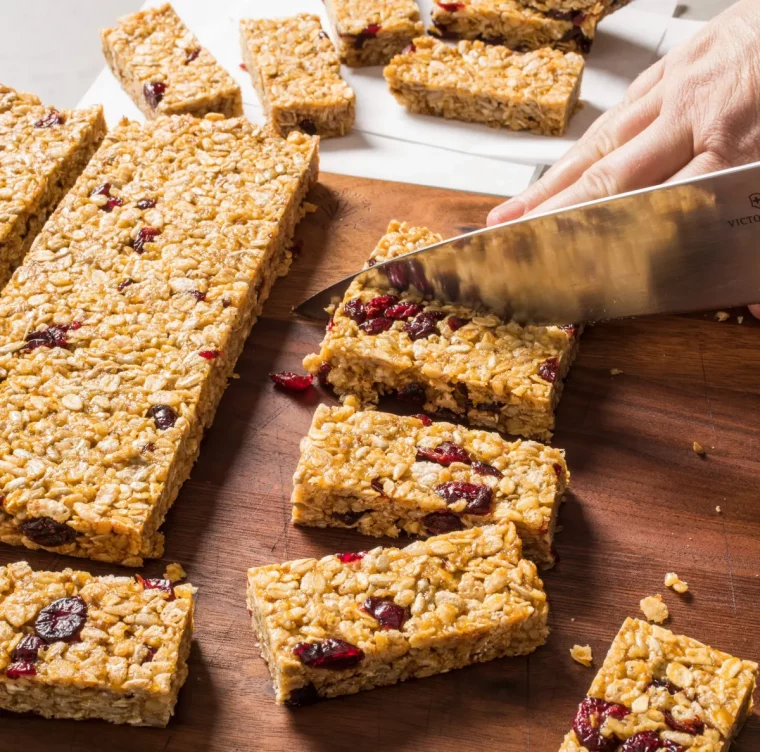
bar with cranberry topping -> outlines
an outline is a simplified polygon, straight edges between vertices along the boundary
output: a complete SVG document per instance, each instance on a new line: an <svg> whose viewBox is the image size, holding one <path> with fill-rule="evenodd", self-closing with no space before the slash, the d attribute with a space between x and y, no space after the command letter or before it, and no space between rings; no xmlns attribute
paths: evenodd
<svg viewBox="0 0 760 752"><path fill-rule="evenodd" d="M381 2L374 0L324 0L327 14L336 36L338 52L341 62L354 67L385 65L396 54L402 51L417 36L424 33L424 25L421 20L416 0L385 0Z"/></svg>
<svg viewBox="0 0 760 752"><path fill-rule="evenodd" d="M295 131L285 140L241 118L227 120L216 114L200 120L187 115L159 118L145 125L124 121L107 135L102 146L48 223L0 296L0 542L137 566L145 556L161 556L164 536L157 531L198 455L202 433L210 425L236 360L277 276L286 273L294 227L303 214L303 199L318 175L318 139Z"/></svg>
<svg viewBox="0 0 760 752"><path fill-rule="evenodd" d="M355 94L340 76L340 63L334 45L322 29L318 15L301 14L292 17L279 19L243 19L240 24L243 59L270 122L282 137L295 129L323 137L343 136L350 131L355 118Z"/></svg>
<svg viewBox="0 0 760 752"><path fill-rule="evenodd" d="M392 59L383 72L394 98L411 112L470 122L480 122L491 126L557 136L565 133L571 117L577 110L584 64L583 56L546 48L526 53L516 53L503 46L487 45L479 41L461 41L455 48L429 37L415 39L414 45Z"/></svg>
<svg viewBox="0 0 760 752"><path fill-rule="evenodd" d="M370 551L298 560L248 570L248 606L263 656L274 681L277 703L295 706L431 675L502 657L529 654L546 642L548 603L534 564L521 558L521 545L513 523L504 523L440 535L402 548L376 548Z"/></svg>
<svg viewBox="0 0 760 752"><path fill-rule="evenodd" d="M342 398L353 394L364 407L374 405L381 394L394 394L423 411L465 418L472 424L540 440L549 439L554 425L554 409L559 401L565 376L576 353L580 328L524 326L484 313L477 313L460 305L442 304L424 299L425 279L398 279L398 289L389 294L363 285L360 279L353 283L334 312L319 352L304 359L306 369L334 388ZM441 236L428 230L393 221L373 252L367 265L391 259L440 241Z"/></svg>
<svg viewBox="0 0 760 752"><path fill-rule="evenodd" d="M32 712L48 718L101 719L114 723L144 726L165 726L174 712L178 694L188 674L187 661L192 637L195 588L188 584L173 586L169 580L106 576L99 578L78 570L35 571L24 561L0 567L0 709L21 713Z"/></svg>
<svg viewBox="0 0 760 752"><path fill-rule="evenodd" d="M613 642L602 667L593 682L587 696L578 707L571 731L565 737L559 752L698 752L727 752L732 741L739 732L751 707L759 665L714 649L688 637L677 635L663 628L628 617Z"/></svg>
<svg viewBox="0 0 760 752"><path fill-rule="evenodd" d="M347 405L332 408L322 405L316 410L309 434L301 441L301 457L294 476L293 523L321 527L349 527L367 535L397 537L400 533L425 536L508 520L515 523L527 558L546 566L554 563L552 544L558 510L570 479L563 451L530 441L507 442L497 433L464 428L445 422L433 422L424 415L404 417L377 411L357 412L349 400Z"/></svg>
<svg viewBox="0 0 760 752"><path fill-rule="evenodd" d="M115 27L101 30L102 49L107 63L127 93L149 120L163 115L190 114L200 118L209 113L220 113L227 117L242 116L242 98L240 89L231 76L199 42L183 23L170 4L166 3L156 8L150 8L121 18Z"/></svg>
<svg viewBox="0 0 760 752"><path fill-rule="evenodd" d="M101 106L78 110L57 110L42 104L35 95L19 92L0 84L0 290L6 284L12 272L21 262L44 223L84 168L105 136L106 128Z"/></svg>

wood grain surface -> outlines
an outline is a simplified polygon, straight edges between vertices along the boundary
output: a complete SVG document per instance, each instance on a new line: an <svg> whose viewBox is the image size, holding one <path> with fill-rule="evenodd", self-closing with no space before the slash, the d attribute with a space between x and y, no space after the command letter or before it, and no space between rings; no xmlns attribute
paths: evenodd
<svg viewBox="0 0 760 752"><path fill-rule="evenodd" d="M276 390L267 378L270 371L299 370L302 357L317 348L323 329L291 319L289 309L303 298L359 267L392 218L405 219L451 235L482 225L493 198L325 174L310 198L319 207L297 230L302 250L288 277L279 281L246 347L194 469L165 524L167 557L145 569L158 576L168 561L180 561L199 590L190 672L174 718L167 729L133 729L92 722L51 721L4 713L0 718L0 750L32 752L175 752L408 751L556 752L595 673L571 661L568 651L574 643L592 644L597 668L624 617L637 614L639 599L660 591L672 612L668 627L748 659L760 660L758 617L760 593L760 325L749 317L718 324L710 314L616 322L587 328L561 404L554 444L567 449L573 488L560 514L559 565L544 577L551 605L549 644L527 658L503 660L293 711L276 707L267 670L256 649L245 605L245 572L249 566L372 546L378 542L348 531L296 529L290 525L289 495L301 437L306 433L316 404L334 399L318 388L296 397ZM1 546L2 563L26 559L39 568L83 567L97 573L125 572L119 568ZM733 749L738 752L760 751L760 720L754 715ZM664 588L663 577L674 570L692 586L686 598ZM708 451L703 459L691 450L695 439Z"/></svg>

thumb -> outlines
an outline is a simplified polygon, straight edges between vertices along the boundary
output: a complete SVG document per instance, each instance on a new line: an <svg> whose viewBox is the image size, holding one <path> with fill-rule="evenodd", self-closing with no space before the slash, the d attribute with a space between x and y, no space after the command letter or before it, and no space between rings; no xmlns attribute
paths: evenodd
<svg viewBox="0 0 760 752"><path fill-rule="evenodd" d="M748 307L750 311L756 318L760 319L760 304L756 304L758 305L752 305Z"/></svg>

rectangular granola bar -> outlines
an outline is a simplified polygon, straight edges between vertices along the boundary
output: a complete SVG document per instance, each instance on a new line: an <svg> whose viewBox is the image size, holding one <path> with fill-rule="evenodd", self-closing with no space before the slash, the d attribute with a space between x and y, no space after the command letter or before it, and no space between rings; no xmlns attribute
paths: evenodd
<svg viewBox="0 0 760 752"><path fill-rule="evenodd" d="M414 286L391 297L356 280L334 312L319 353L307 356L303 366L331 385L342 398L354 394L364 406L374 405L380 395L397 393L399 398L416 403L427 411L466 417L471 424L537 439L549 439L554 425L554 410L560 399L564 379L576 354L579 328L523 326L491 315L479 314L462 306L424 301ZM368 265L387 260L440 241L441 236L428 230L393 221L372 254Z"/></svg>
<svg viewBox="0 0 760 752"><path fill-rule="evenodd" d="M536 50L547 45L562 50L586 53L590 51L598 24L608 12L612 0L579 0L573 4L579 7L571 9L569 3L562 3L555 0L460 0L453 2L435 1L432 16L433 27L430 32L445 38L476 39L493 44L503 45L519 51Z"/></svg>
<svg viewBox="0 0 760 752"><path fill-rule="evenodd" d="M294 476L293 523L321 527L351 527L366 535L396 537L401 533L424 536L509 520L515 523L527 557L546 566L554 563L552 544L558 509L570 478L563 451L529 441L507 442L496 433L468 429L445 422L433 422L424 415L405 417L376 411L358 412L349 404L339 408L317 407L309 434L301 441L301 457Z"/></svg>
<svg viewBox="0 0 760 752"><path fill-rule="evenodd" d="M350 131L355 119L355 94L340 76L340 63L334 45L322 29L318 15L301 14L296 16L282 19L240 20L241 44L244 60L269 121L282 137L297 129L309 134L324 137L342 136Z"/></svg>
<svg viewBox="0 0 760 752"><path fill-rule="evenodd" d="M0 542L137 566L144 556L161 556L163 536L157 531L196 459L203 430L209 426L236 360L278 274L285 273L294 229L303 212L302 201L318 175L317 138L293 132L286 141L242 118L225 120L219 115L202 120L187 116L160 118L144 126L126 121L110 132L96 155L37 239L0 299Z"/></svg>
<svg viewBox="0 0 760 752"><path fill-rule="evenodd" d="M227 117L242 116L242 98L240 89L228 72L224 70L188 29L170 5L167 3L156 8L151 8L120 18L116 27L101 30L102 49L107 63L128 94L149 120L164 115L190 114L200 118L209 113L220 113Z"/></svg>
<svg viewBox="0 0 760 752"><path fill-rule="evenodd" d="M671 752L690 750L694 752L726 752L741 728L750 709L758 671L757 663L742 660L660 627L636 619L628 618L613 642L602 667L593 682L586 699L580 704L573 725L560 747L560 752L587 752L604 748L613 752L662 749Z"/></svg>
<svg viewBox="0 0 760 752"><path fill-rule="evenodd" d="M293 706L440 673L496 658L529 654L546 641L548 604L534 564L521 558L521 546L513 524L509 523L450 533L414 543L404 549L380 548L358 554L341 554L249 569L248 576L248 605L263 655L274 681L277 702Z"/></svg>
<svg viewBox="0 0 760 752"><path fill-rule="evenodd" d="M326 11L335 32L339 57L343 63L355 67L385 65L396 54L402 51L417 36L424 33L424 25L421 20L418 6L415 0L345 0L325 0Z"/></svg>
<svg viewBox="0 0 760 752"><path fill-rule="evenodd" d="M139 577L95 577L85 572L66 569L61 572L33 571L25 561L0 567L0 708L15 712L33 712L48 718L101 719L115 723L145 726L165 726L173 713L179 692L188 674L187 661L192 637L195 588L188 584L173 586L169 580L144 580Z"/></svg>
<svg viewBox="0 0 760 752"><path fill-rule="evenodd" d="M101 107L59 111L43 105L35 95L18 92L0 84L0 290L6 284L13 270L20 264L37 234L60 200L71 187L105 136L106 126Z"/></svg>
<svg viewBox="0 0 760 752"><path fill-rule="evenodd" d="M454 48L429 36L416 39L413 46L393 59L383 73L396 100L412 112L471 122L481 122L493 127L503 127L513 130L526 130L544 135L563 135L578 106L584 62L580 55L546 48L526 53L515 53L505 47L475 42L462 41Z"/></svg>

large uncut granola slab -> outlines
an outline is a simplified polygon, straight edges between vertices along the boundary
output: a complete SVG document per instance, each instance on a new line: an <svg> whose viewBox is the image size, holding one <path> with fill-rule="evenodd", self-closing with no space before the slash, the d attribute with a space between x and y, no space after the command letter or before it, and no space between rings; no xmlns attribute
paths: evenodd
<svg viewBox="0 0 760 752"><path fill-rule="evenodd" d="M301 14L297 16L281 19L242 20L240 25L242 51L244 60L269 121L282 136L297 129L309 134L324 137L342 136L349 132L355 120L355 94L340 76L340 63L334 45L321 27L319 17L315 15Z"/></svg>
<svg viewBox="0 0 760 752"><path fill-rule="evenodd" d="M295 132L284 140L242 118L225 120L218 115L205 121L186 116L156 119L145 126L126 121L113 130L46 227L0 297L0 536L2 542L138 566L144 556L161 556L163 537L157 530L196 459L203 430L210 425L235 362L277 276L287 270L288 249L306 192L317 178L317 139Z"/></svg>
<svg viewBox="0 0 760 752"><path fill-rule="evenodd" d="M12 272L21 262L44 223L87 164L105 135L106 127L101 107L60 111L44 106L35 95L18 92L0 84L0 290L6 284Z"/></svg>
<svg viewBox="0 0 760 752"><path fill-rule="evenodd" d="M534 564L521 558L521 547L514 525L508 523L446 534L415 543L403 549L379 548L356 554L341 554L249 569L248 576L248 606L253 618L253 627L274 682L277 702L294 706L443 672L502 657L528 654L546 642L548 603Z"/></svg>
<svg viewBox="0 0 760 752"><path fill-rule="evenodd" d="M144 580L139 577L95 577L85 572L66 569L62 572L33 571L25 561L0 567L0 708L16 712L33 712L48 718L101 719L115 723L145 726L165 726L173 713L179 692L188 674L187 662L193 629L193 586L186 584L173 587L168 580Z"/></svg>
<svg viewBox="0 0 760 752"><path fill-rule="evenodd" d="M554 425L554 410L560 399L564 378L576 353L579 330L575 327L524 327L514 322L506 322L493 315L477 314L462 306L425 302L413 286L390 297L357 281L352 284L333 314L319 353L305 357L304 366L334 387L339 396L355 395L365 407L376 403L380 394L394 394L429 411L466 417L470 423L536 439L549 439ZM373 252L368 266L441 241L441 236L428 230L393 221Z"/></svg>
<svg viewBox="0 0 760 752"><path fill-rule="evenodd" d="M464 41L453 47L429 37L416 38L412 47L393 58L383 73L396 100L412 112L471 122L481 122L493 127L503 127L513 130L526 130L545 135L562 135L578 106L584 62L580 55L544 48L534 52L516 53L505 47Z"/></svg>
<svg viewBox="0 0 760 752"><path fill-rule="evenodd" d="M559 752L637 752L660 750L664 752L726 752L741 728L750 709L758 670L756 663L739 659L691 639L636 619L629 618L625 621L589 691L588 695L579 706L571 732L565 737Z"/></svg>
<svg viewBox="0 0 760 752"><path fill-rule="evenodd" d="M508 520L515 523L527 557L543 565L553 564L552 543L558 510L569 480L564 451L529 441L507 442L496 433L468 429L445 422L433 422L425 416L404 417L375 411L358 412L350 405L332 408L321 405L315 413L309 434L301 441L301 457L295 473L292 499L294 523L320 527L351 527L366 535L395 537L402 533L427 536Z"/></svg>
<svg viewBox="0 0 760 752"><path fill-rule="evenodd" d="M325 0L326 11L335 32L339 57L342 62L353 67L384 65L396 54L402 51L417 36L424 33L424 25L420 19L419 9L415 0L346 0Z"/></svg>
<svg viewBox="0 0 760 752"><path fill-rule="evenodd" d="M117 26L100 31L104 56L111 70L140 110L150 119L163 115L190 114L200 118L208 113L220 113L227 117L242 115L242 98L240 89L231 76L199 42L168 3L155 8L147 9L119 19Z"/></svg>
<svg viewBox="0 0 760 752"><path fill-rule="evenodd" d="M519 51L535 50L548 45L562 50L588 53L591 48L598 24L611 9L611 0L577 0L578 9L568 9L570 4L560 3L555 0L460 0L456 2L435 1L432 16L433 27L430 32L446 38L478 39L492 44L503 45Z"/></svg>

